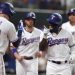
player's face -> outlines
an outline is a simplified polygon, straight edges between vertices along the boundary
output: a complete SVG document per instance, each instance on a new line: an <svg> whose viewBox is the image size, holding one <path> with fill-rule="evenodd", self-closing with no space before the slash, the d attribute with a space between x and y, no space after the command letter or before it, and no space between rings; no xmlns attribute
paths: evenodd
<svg viewBox="0 0 75 75"><path fill-rule="evenodd" d="M26 19L25 22L26 26L31 27L33 27L34 23L34 19L30 18Z"/></svg>
<svg viewBox="0 0 75 75"><path fill-rule="evenodd" d="M49 24L49 29L56 29L57 27L57 25Z"/></svg>
<svg viewBox="0 0 75 75"><path fill-rule="evenodd" d="M75 22L75 14L69 16L69 20L72 22Z"/></svg>
<svg viewBox="0 0 75 75"><path fill-rule="evenodd" d="M50 24L49 27L51 33L56 33L56 35L59 31L60 27L58 25Z"/></svg>

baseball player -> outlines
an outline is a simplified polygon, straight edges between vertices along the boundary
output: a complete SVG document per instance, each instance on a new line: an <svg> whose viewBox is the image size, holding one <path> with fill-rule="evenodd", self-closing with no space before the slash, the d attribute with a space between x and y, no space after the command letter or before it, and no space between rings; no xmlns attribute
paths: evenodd
<svg viewBox="0 0 75 75"><path fill-rule="evenodd" d="M74 51L75 53L75 47L74 49L75 45L75 42L73 40L72 34L71 34L65 30L61 28L62 20L62 16L58 13L52 13L47 20L49 23L49 29L50 29L48 33L47 32L47 37L46 35L41 43L43 46L42 42L43 44L43 41L45 41L44 45L45 43L47 47L47 61L48 59L47 64L46 71L46 75L71 75L71 68L69 63L70 55L71 52L71 56Z"/></svg>
<svg viewBox="0 0 75 75"><path fill-rule="evenodd" d="M39 59L36 57L40 55L39 50L39 44L41 41L43 37L43 32L40 30L34 27L35 25L36 16L34 12L28 12L26 15L26 16L23 22L21 20L21 26L22 30L21 39L20 43L17 49L17 52L14 51L14 55L16 58L16 75L38 75L38 60Z"/></svg>
<svg viewBox="0 0 75 75"><path fill-rule="evenodd" d="M18 39L16 34L16 30L13 24L14 23L12 23L9 21L11 17L12 17L14 13L14 9L12 8L13 4L12 7L10 4L6 3L0 2L0 75L6 75L5 70L5 66L3 58L3 56L5 53L8 47L9 43L9 41L14 43L17 39Z"/></svg>
<svg viewBox="0 0 75 75"><path fill-rule="evenodd" d="M73 8L69 10L67 14L68 18L69 21L66 22L62 24L62 28L66 30L71 33L72 33L72 34L74 38L74 42L75 40L75 8ZM71 75L75 75L75 61L73 64L73 74ZM74 55L71 57L75 57L75 53Z"/></svg>

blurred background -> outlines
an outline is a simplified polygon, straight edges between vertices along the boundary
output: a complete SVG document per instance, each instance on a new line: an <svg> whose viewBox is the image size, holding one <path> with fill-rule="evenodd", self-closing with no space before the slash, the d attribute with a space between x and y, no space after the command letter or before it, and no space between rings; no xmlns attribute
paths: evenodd
<svg viewBox="0 0 75 75"><path fill-rule="evenodd" d="M11 20L15 25L16 29L18 24L18 23L20 19L24 19L25 13L31 11L35 12L37 17L36 21L36 25L35 26L40 29L44 28L43 27L43 25L44 25L48 26L47 25L46 19L50 13L57 12L61 13L64 19L63 18L63 22L66 22L67 20L67 15L66 17L67 10L71 9L69 8L74 8L75 6L75 0L0 0L2 2L9 2L13 4L15 8L16 13ZM15 61L11 56L10 58L9 54L5 54L4 58L5 62L5 64L7 75L15 75ZM39 57L39 75L45 75L46 62L46 58L45 57L41 57L40 59Z"/></svg>

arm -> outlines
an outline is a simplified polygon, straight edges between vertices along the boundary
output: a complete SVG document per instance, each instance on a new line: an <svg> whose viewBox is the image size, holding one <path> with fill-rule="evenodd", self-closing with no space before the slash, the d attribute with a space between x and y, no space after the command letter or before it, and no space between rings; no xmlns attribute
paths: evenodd
<svg viewBox="0 0 75 75"><path fill-rule="evenodd" d="M40 42L39 47L39 51L40 49L39 54L40 57L45 56L47 51L48 45L47 39L42 38L44 39Z"/></svg>
<svg viewBox="0 0 75 75"><path fill-rule="evenodd" d="M69 42L70 52L71 50L70 55L70 61L73 63L75 63L75 41L73 36L71 34L70 40L69 38Z"/></svg>
<svg viewBox="0 0 75 75"><path fill-rule="evenodd" d="M11 50L14 55L14 56L18 61L22 61L24 58L24 57L19 55L17 51L17 47L16 49L13 45L13 48Z"/></svg>
<svg viewBox="0 0 75 75"><path fill-rule="evenodd" d="M46 54L48 46L47 39L42 38L44 39L40 42L39 46L39 50L41 51L37 52L36 51L35 57L44 57Z"/></svg>
<svg viewBox="0 0 75 75"><path fill-rule="evenodd" d="M40 51L45 52L47 52L48 44L47 39L43 38L44 39L40 42L39 47Z"/></svg>
<svg viewBox="0 0 75 75"><path fill-rule="evenodd" d="M47 51L48 47L47 35L49 31L49 29L47 29L44 25L44 28L42 36L42 40L40 41L39 48L41 55L42 57L44 54L44 57Z"/></svg>

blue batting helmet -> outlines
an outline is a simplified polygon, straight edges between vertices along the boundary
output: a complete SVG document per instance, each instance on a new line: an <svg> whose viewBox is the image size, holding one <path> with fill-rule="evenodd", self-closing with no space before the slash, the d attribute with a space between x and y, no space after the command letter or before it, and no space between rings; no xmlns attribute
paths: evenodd
<svg viewBox="0 0 75 75"><path fill-rule="evenodd" d="M72 14L75 14L75 8L73 8L69 10L67 14L68 14L68 16Z"/></svg>
<svg viewBox="0 0 75 75"><path fill-rule="evenodd" d="M61 25L62 21L62 16L58 13L54 13L52 14L51 14L47 20L50 24L59 25Z"/></svg>
<svg viewBox="0 0 75 75"><path fill-rule="evenodd" d="M9 16L9 17L13 16L14 12L15 13L13 5L10 3L4 3L0 2L0 14L5 14Z"/></svg>
<svg viewBox="0 0 75 75"><path fill-rule="evenodd" d="M36 16L34 12L28 12L26 15L25 19L31 18L35 20L36 18Z"/></svg>

